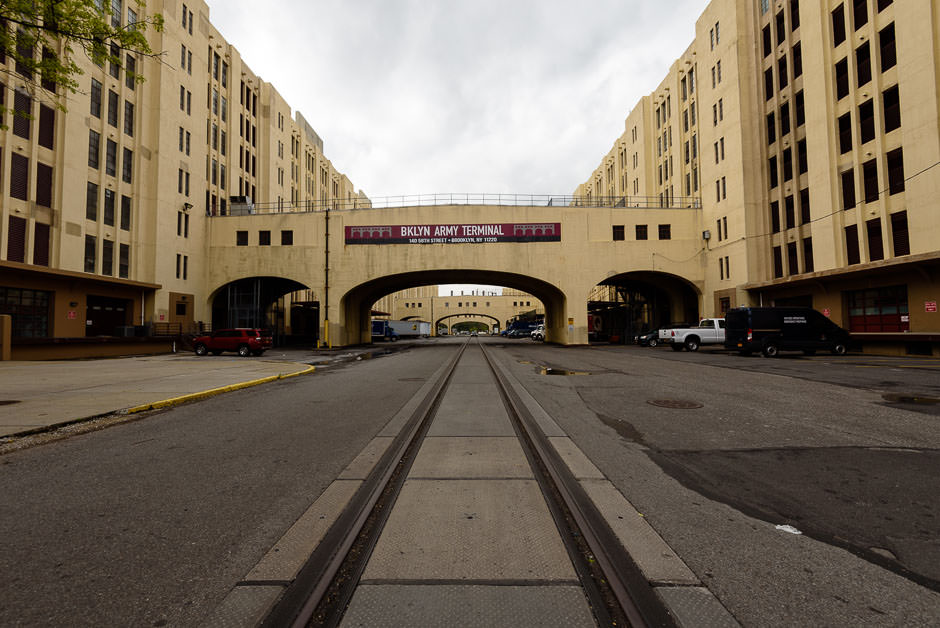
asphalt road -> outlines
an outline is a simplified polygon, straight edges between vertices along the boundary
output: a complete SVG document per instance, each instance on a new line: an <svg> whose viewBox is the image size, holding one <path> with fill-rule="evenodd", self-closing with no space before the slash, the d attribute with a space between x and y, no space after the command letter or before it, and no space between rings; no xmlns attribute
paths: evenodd
<svg viewBox="0 0 940 628"><path fill-rule="evenodd" d="M635 347L566 348L481 337L578 445L608 477L744 626L939 625L940 503L940 429L933 404L896 404L883 395L940 398L940 361L824 356L770 360L703 352L692 354ZM190 404L129 423L0 457L0 490L7 506L0 513L0 618L11 625L198 625L451 352L459 338L421 343L404 351ZM798 535L775 528L786 523L803 533Z"/></svg>

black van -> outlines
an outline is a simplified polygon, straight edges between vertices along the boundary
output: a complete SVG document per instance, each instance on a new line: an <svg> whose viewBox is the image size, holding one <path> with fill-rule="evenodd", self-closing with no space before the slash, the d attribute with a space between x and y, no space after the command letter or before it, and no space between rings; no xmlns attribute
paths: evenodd
<svg viewBox="0 0 940 628"><path fill-rule="evenodd" d="M836 355L844 355L849 337L848 332L814 309L801 307L743 307L729 310L725 315L726 323L725 347L746 355L759 350L766 357L776 357L779 351L793 350L802 351L807 355L812 355L818 350L827 350Z"/></svg>

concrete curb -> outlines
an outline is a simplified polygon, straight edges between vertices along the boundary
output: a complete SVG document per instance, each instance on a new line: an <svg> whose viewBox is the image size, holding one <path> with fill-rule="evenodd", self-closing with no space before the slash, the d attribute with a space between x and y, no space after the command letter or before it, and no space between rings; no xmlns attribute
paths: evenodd
<svg viewBox="0 0 940 628"><path fill-rule="evenodd" d="M115 411L116 414L127 415L157 409L176 406L187 402L210 397L220 394L254 386L273 381L290 378L310 373L316 370L316 366L308 365L305 370L292 373L275 375L240 383L220 387L141 405Z"/></svg>

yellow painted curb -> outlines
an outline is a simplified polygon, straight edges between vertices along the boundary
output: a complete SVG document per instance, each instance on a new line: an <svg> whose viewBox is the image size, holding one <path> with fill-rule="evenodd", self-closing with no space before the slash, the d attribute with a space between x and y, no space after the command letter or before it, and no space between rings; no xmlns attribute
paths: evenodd
<svg viewBox="0 0 940 628"><path fill-rule="evenodd" d="M273 381L294 377L315 371L315 366L309 365L305 370L286 374L280 374L254 380L239 383L159 401L132 407L119 411L120 414L132 414L155 409L169 407L193 400L205 398Z"/></svg>

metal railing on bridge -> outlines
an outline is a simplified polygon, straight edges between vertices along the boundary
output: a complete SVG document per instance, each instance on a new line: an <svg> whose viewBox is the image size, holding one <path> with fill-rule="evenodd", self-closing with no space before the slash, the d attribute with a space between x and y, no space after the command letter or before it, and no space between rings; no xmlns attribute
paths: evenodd
<svg viewBox="0 0 940 628"><path fill-rule="evenodd" d="M324 201L302 201L296 202L282 201L259 203L247 201L244 197L234 197L227 208L208 211L211 216L240 216L258 214L293 213L360 210L452 205L489 205L498 206L610 208L667 209L701 209L701 199L697 197L605 196L581 196L483 193L437 193L433 194L389 196L374 198L335 199Z"/></svg>

